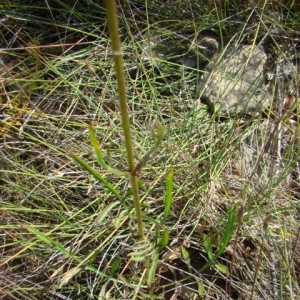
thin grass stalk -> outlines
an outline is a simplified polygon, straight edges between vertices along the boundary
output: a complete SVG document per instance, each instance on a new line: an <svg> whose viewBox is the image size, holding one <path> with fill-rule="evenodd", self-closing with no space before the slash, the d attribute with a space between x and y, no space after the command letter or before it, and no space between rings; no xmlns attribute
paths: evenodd
<svg viewBox="0 0 300 300"><path fill-rule="evenodd" d="M118 29L117 9L115 0L105 0L108 23L108 26L110 34L112 50L116 73L119 102L122 120L122 124L124 133L129 169L131 176L130 176L132 188L135 209L138 226L138 233L141 239L144 237L142 214L140 205L140 201L138 184L137 177L135 173L134 153L132 144L132 140L130 126L130 122L127 107L127 101L125 85L125 78L123 70L123 58L121 48L121 44Z"/></svg>

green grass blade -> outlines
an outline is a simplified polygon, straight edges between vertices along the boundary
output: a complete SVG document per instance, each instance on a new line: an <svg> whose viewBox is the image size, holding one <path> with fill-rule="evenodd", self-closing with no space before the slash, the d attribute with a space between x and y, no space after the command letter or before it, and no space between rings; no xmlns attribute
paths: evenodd
<svg viewBox="0 0 300 300"><path fill-rule="evenodd" d="M232 236L235 229L235 224L237 216L236 213L237 206L234 204L229 210L228 223L227 221L226 231L224 239L224 243L225 247L227 246Z"/></svg>

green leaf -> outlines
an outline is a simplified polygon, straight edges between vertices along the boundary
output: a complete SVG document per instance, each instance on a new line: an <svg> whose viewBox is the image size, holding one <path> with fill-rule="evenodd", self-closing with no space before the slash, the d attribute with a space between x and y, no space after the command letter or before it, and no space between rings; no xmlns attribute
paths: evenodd
<svg viewBox="0 0 300 300"><path fill-rule="evenodd" d="M164 220L165 222L170 212L170 210L172 202L173 197L172 196L173 187L174 177L174 168L171 168L171 169L167 177L166 184L166 189L165 200L164 207L165 205L164 214Z"/></svg>
<svg viewBox="0 0 300 300"><path fill-rule="evenodd" d="M92 145L95 151L97 158L98 161L104 169L105 169L116 175L120 176L124 176L129 177L130 175L131 174L127 171L123 171L115 168L113 168L106 164L104 160L103 160L101 148L97 140L95 132L92 126L90 124L89 127L89 134L91 142Z"/></svg>
<svg viewBox="0 0 300 300"><path fill-rule="evenodd" d="M107 189L111 192L112 192L121 202L122 198L120 195L111 184L107 181L94 169L88 164L80 158L75 155L76 154L71 154L72 158L83 168L96 178L99 182L102 182Z"/></svg>
<svg viewBox="0 0 300 300"><path fill-rule="evenodd" d="M98 215L97 222L100 223L102 222L107 215L113 208L114 207L119 204L121 203L118 201L116 201L114 202L109 205Z"/></svg>
<svg viewBox="0 0 300 300"><path fill-rule="evenodd" d="M190 265L190 258L189 253L183 246L181 249L182 256L186 262Z"/></svg>
<svg viewBox="0 0 300 300"><path fill-rule="evenodd" d="M150 286L153 282L155 279L157 267L159 259L159 254L157 250L154 254L153 252L152 258L151 265L148 271L147 281L147 285Z"/></svg>
<svg viewBox="0 0 300 300"><path fill-rule="evenodd" d="M53 239L53 243L56 248L57 249L63 253L68 257L69 257L73 254L70 252L65 250L65 249L61 243L57 241L54 241Z"/></svg>
<svg viewBox="0 0 300 300"><path fill-rule="evenodd" d="M235 229L236 217L237 219L236 212L237 207L234 203L234 205L232 205L228 211L228 219L227 224L225 228L225 232L223 240L220 244L219 242L219 248L216 255L217 257L221 255L225 250L228 245L233 234Z"/></svg>
<svg viewBox="0 0 300 300"><path fill-rule="evenodd" d="M88 262L86 263L90 266L92 266L92 264L95 259L101 252L101 250L99 249L94 249L96 250L92 250L88 255L89 259L88 257Z"/></svg>
<svg viewBox="0 0 300 300"><path fill-rule="evenodd" d="M97 299L108 299L107 290L108 288L107 287L110 282L108 279L106 282L105 281L101 288L101 290L99 294Z"/></svg>
<svg viewBox="0 0 300 300"><path fill-rule="evenodd" d="M199 296L203 296L205 291L203 282L202 281L198 281L198 294Z"/></svg>
<svg viewBox="0 0 300 300"><path fill-rule="evenodd" d="M129 255L133 261L140 262L145 261L145 259L152 255L154 250L153 247L147 247L149 248L142 249L139 251L137 251L129 253Z"/></svg>
<svg viewBox="0 0 300 300"><path fill-rule="evenodd" d="M24 225L25 228L30 232L36 235L39 240L47 244L54 244L54 243L53 239L52 239L33 227L29 225Z"/></svg>
<svg viewBox="0 0 300 300"><path fill-rule="evenodd" d="M206 269L212 265L214 265L220 272L225 273L226 273L226 266L219 264L215 264L216 259L224 252L226 248L229 243L235 229L235 222L237 217L236 214L236 210L237 206L235 205L234 205L229 209L228 214L228 219L223 240L224 241L218 241L219 247L217 253L216 253L213 258L212 250L212 246L211 241L208 236L207 237L204 233L203 238L203 243L207 253L209 260L198 272L202 272Z"/></svg>
<svg viewBox="0 0 300 300"><path fill-rule="evenodd" d="M234 204L229 210L228 220L225 233L224 239L223 243L226 248L230 241L230 239L231 239L235 229L235 224L237 216L236 214L236 210L237 206Z"/></svg>
<svg viewBox="0 0 300 300"><path fill-rule="evenodd" d="M129 255L131 259L135 262L144 262L145 261L145 257L143 256L137 256L139 255L133 256L132 253L129 254Z"/></svg>
<svg viewBox="0 0 300 300"><path fill-rule="evenodd" d="M115 227L118 228L121 223L122 222L124 218L128 218L128 212L124 210L122 211L121 211L117 217L117 219L115 221Z"/></svg>
<svg viewBox="0 0 300 300"><path fill-rule="evenodd" d="M213 259L212 250L212 244L210 238L205 234L203 234L203 242L206 252L208 256L209 260L212 260Z"/></svg>
<svg viewBox="0 0 300 300"><path fill-rule="evenodd" d="M129 253L130 258L134 261L138 262L142 262L149 258L156 250L152 243L151 243L146 239L138 241L131 247L134 249L134 252Z"/></svg>
<svg viewBox="0 0 300 300"><path fill-rule="evenodd" d="M227 272L227 267L225 265L221 264L214 264L214 267L219 271L224 274L228 273Z"/></svg>
<svg viewBox="0 0 300 300"><path fill-rule="evenodd" d="M112 277L119 268L122 262L122 260L120 257L116 259L113 263L111 267L110 273L110 277L111 275Z"/></svg>
<svg viewBox="0 0 300 300"><path fill-rule="evenodd" d="M155 141L155 147L153 148L157 148L160 144L163 138L164 134L164 127L160 124L157 122L155 122L151 127L151 133L152 137Z"/></svg>
<svg viewBox="0 0 300 300"><path fill-rule="evenodd" d="M162 236L159 242L159 248L160 252L162 250L168 245L169 241L169 232L168 228L165 228Z"/></svg>
<svg viewBox="0 0 300 300"><path fill-rule="evenodd" d="M44 243L53 245L53 246L67 257L71 257L72 255L72 253L68 251L66 251L60 242L54 240L46 235L35 228L31 226L27 225L24 225L25 228L30 232L36 235L39 240Z"/></svg>

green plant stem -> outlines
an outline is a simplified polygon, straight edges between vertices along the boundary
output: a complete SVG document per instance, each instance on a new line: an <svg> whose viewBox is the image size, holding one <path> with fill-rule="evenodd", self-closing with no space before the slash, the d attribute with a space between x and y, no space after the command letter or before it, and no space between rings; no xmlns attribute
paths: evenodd
<svg viewBox="0 0 300 300"><path fill-rule="evenodd" d="M143 238L144 237L143 226L142 214L140 204L139 191L137 178L134 173L135 169L134 156L130 127L130 122L128 113L127 108L127 101L125 85L125 81L123 69L123 58L121 48L121 44L119 35L118 30L118 25L117 12L115 0L106 0L106 10L111 41L112 50L116 73L118 93L119 97L119 102L122 120L122 124L125 138L125 144L126 148L129 167L129 170L131 174L131 182L133 194L134 203L136 214L138 226L138 232L140 237Z"/></svg>

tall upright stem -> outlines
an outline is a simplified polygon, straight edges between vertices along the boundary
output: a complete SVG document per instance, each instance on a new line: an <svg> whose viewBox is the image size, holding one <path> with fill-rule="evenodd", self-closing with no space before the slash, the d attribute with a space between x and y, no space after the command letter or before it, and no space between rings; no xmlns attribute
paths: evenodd
<svg viewBox="0 0 300 300"><path fill-rule="evenodd" d="M125 78L123 68L123 58L121 48L121 44L118 29L118 23L116 3L115 0L105 0L106 8L109 32L110 32L111 43L116 73L118 93L119 97L119 102L122 120L122 124L125 138L125 143L130 173L131 173L131 182L133 194L134 204L137 219L139 236L143 238L144 236L142 214L141 210L137 177L135 174L134 151L133 150L131 133L130 126L130 122L127 107L127 101L125 85Z"/></svg>

